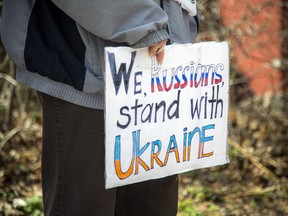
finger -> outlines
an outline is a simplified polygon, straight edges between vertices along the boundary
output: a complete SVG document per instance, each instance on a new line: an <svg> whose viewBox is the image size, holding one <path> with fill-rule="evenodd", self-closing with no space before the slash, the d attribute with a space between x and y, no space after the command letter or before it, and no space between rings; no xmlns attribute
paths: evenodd
<svg viewBox="0 0 288 216"><path fill-rule="evenodd" d="M157 53L156 58L159 64L162 64L163 62L165 52L163 48L159 53L158 51L158 55Z"/></svg>
<svg viewBox="0 0 288 216"><path fill-rule="evenodd" d="M156 46L153 46L149 47L149 54L150 58L151 58L156 55L157 51L159 48L159 47L155 45Z"/></svg>
<svg viewBox="0 0 288 216"><path fill-rule="evenodd" d="M157 53L161 51L162 47L163 49L165 45L167 41L168 40L163 40L165 41L162 41L149 47L149 55L151 58L157 54Z"/></svg>

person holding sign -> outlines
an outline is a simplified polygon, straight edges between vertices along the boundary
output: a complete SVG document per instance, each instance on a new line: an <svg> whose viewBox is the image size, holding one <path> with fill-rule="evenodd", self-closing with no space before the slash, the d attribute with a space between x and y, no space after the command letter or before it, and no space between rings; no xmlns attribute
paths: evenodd
<svg viewBox="0 0 288 216"><path fill-rule="evenodd" d="M104 187L104 117L103 113L104 105L104 82L103 78L104 68L104 46L127 46L135 48L147 47L148 53L151 57L155 56L160 64L164 57L164 47L166 43L190 43L195 39L198 26L198 21L196 13L196 1L152 0L131 1L127 0L93 0L50 0L4 0L2 13L1 28L1 39L7 52L17 67L16 76L17 81L31 87L39 92L43 108L43 141L42 164L43 195L45 215L126 215L166 215L176 215L178 188L177 176L160 179L107 190Z"/></svg>

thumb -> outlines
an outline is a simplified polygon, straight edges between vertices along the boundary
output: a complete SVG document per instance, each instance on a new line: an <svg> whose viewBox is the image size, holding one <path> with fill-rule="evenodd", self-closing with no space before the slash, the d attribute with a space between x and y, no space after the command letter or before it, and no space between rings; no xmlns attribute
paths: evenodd
<svg viewBox="0 0 288 216"><path fill-rule="evenodd" d="M168 40L163 40L156 44L151 45L149 48L149 55L152 59L153 56L156 56L157 60L160 64L163 62L164 54L164 47L167 41Z"/></svg>

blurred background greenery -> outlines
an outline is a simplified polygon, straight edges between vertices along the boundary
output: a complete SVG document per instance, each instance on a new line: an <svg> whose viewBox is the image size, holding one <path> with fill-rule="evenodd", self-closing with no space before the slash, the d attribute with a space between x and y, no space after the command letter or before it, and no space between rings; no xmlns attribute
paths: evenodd
<svg viewBox="0 0 288 216"><path fill-rule="evenodd" d="M287 64L288 60L288 2L284 0L246 0L242 1L226 0L198 0L201 28L196 42L205 41L228 41L231 49L230 101L229 122L229 153L231 162L227 165L194 171L181 175L180 182L179 205L179 216L208 215L288 215L288 168L287 164L288 126ZM43 215L43 210L41 192L41 128L42 124L41 113L41 108L35 91L17 83L14 78L15 68L1 44L0 51L0 215ZM263 79L254 80L257 75L266 75L273 81L272 85ZM255 72L260 66L266 69ZM270 50L276 50L275 54Z"/></svg>

